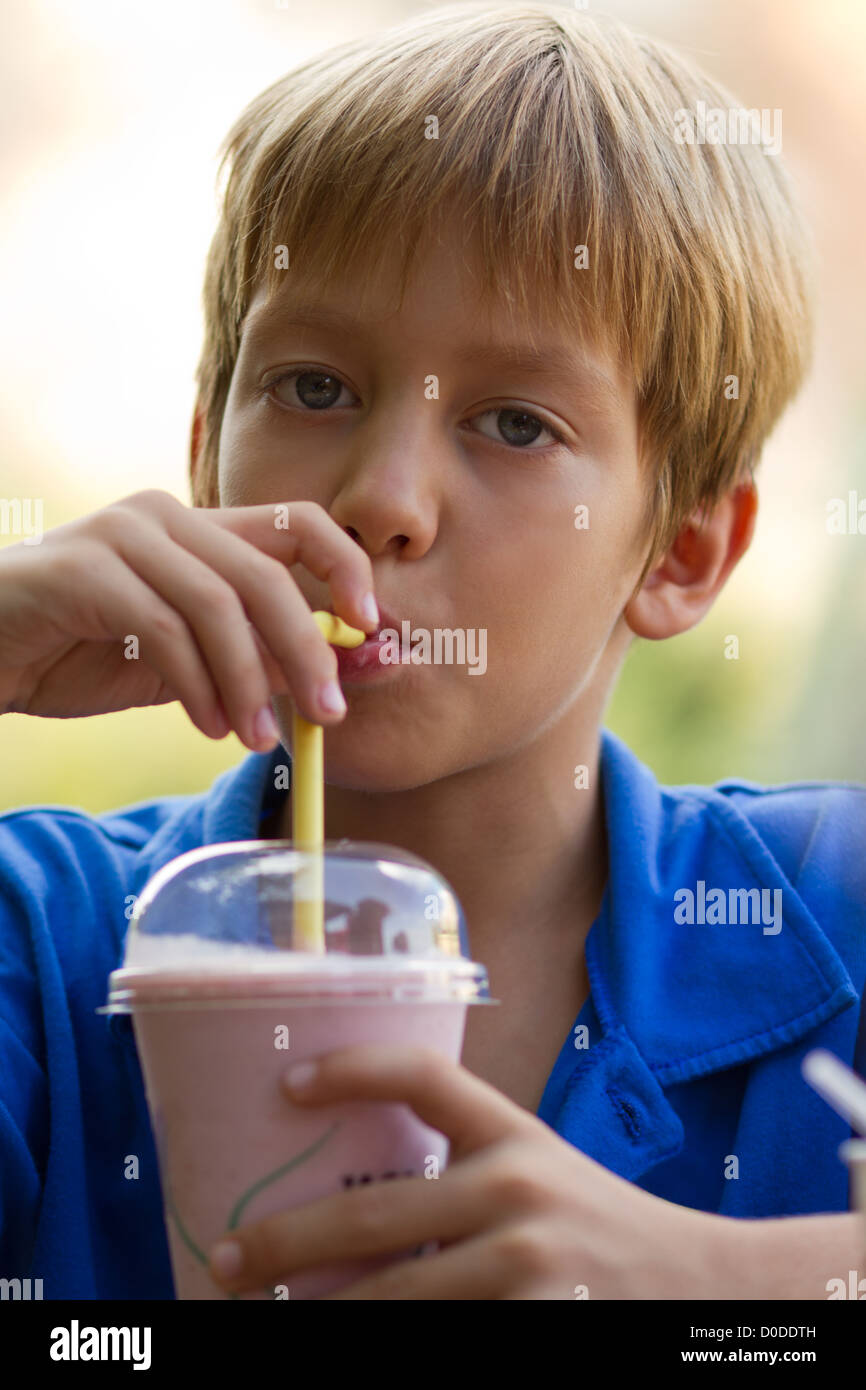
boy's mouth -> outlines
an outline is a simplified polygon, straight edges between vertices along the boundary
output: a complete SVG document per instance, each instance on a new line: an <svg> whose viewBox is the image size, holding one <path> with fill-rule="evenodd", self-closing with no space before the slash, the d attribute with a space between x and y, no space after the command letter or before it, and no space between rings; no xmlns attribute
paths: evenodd
<svg viewBox="0 0 866 1390"><path fill-rule="evenodd" d="M377 641L384 629L395 630L398 634L402 634L402 620L394 617L387 611L377 604L380 620L378 629L373 633L367 636L364 646ZM342 651L360 651L361 647L356 648L335 648L338 654ZM333 604L328 604L324 610L334 615L335 611Z"/></svg>
<svg viewBox="0 0 866 1390"><path fill-rule="evenodd" d="M381 661L381 653L387 642L380 634L385 630L396 632L401 640L401 657L402 653L402 622L379 606L380 621L378 630L368 636L363 644L354 648L335 647L338 664L338 673L341 681L371 680L384 677L393 671L403 669L402 661ZM333 612L333 605L327 611Z"/></svg>

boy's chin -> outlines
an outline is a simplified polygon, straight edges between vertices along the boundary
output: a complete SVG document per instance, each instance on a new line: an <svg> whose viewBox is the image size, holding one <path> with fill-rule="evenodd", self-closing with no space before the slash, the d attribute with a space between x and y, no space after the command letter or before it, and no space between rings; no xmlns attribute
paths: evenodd
<svg viewBox="0 0 866 1390"><path fill-rule="evenodd" d="M414 775L405 768L399 769L386 765L355 767L348 767L343 763L335 767L326 760L325 779L327 786L349 791L375 794L396 793L408 791L437 780L441 774L438 770L431 771L425 776Z"/></svg>
<svg viewBox="0 0 866 1390"><path fill-rule="evenodd" d="M360 793L381 794L407 792L439 781L461 768L453 765L457 750L445 745L440 731L438 737L428 738L412 725L412 720L381 717L366 720L355 718L352 710L345 721L324 730L324 775L327 786Z"/></svg>
<svg viewBox="0 0 866 1390"><path fill-rule="evenodd" d="M412 744L411 740L358 740L355 747L338 747L335 738L330 741L325 737L324 774L326 784L330 787L362 793L379 794L407 792L439 781L457 770L445 762L441 745L425 748Z"/></svg>

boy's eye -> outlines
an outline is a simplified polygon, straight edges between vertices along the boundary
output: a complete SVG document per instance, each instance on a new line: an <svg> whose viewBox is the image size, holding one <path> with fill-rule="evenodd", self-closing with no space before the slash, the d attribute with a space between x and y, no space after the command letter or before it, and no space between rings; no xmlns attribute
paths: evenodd
<svg viewBox="0 0 866 1390"><path fill-rule="evenodd" d="M311 410L325 410L340 403L341 392L346 391L353 400L352 394L338 376L322 370L302 368L278 377L265 390L286 406ZM541 442L544 447L552 441L562 443L562 437L533 414L520 408L502 407L486 411L475 417L475 421L492 421L492 430L481 428L480 432L500 443L522 449L536 442L543 433L549 437Z"/></svg>
<svg viewBox="0 0 866 1390"><path fill-rule="evenodd" d="M560 436L536 416L524 410L513 408L497 408L485 412L475 417L476 421L493 420L493 427L498 433L492 433L482 428L480 432L488 437L515 447L524 447L535 442L543 432L550 437L542 443L548 445L551 440L561 442Z"/></svg>
<svg viewBox="0 0 866 1390"><path fill-rule="evenodd" d="M339 378L323 371L303 369L283 376L272 382L268 389L284 404L296 407L300 405L310 410L322 410L338 403L341 390L348 390Z"/></svg>

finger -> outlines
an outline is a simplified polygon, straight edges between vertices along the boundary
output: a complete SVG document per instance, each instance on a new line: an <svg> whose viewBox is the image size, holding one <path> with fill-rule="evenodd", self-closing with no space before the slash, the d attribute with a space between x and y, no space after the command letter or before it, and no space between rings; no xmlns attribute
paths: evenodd
<svg viewBox="0 0 866 1390"><path fill-rule="evenodd" d="M324 692L335 685L339 691L337 657L312 616L311 609L285 565L256 548L254 544L217 525L204 525L197 513L181 507L169 510L164 525L171 539L224 580L237 597L279 666L296 707L307 719L319 723L341 721L346 711L323 702L331 697ZM241 508L230 510L269 512L268 508ZM367 560L347 535L342 538Z"/></svg>
<svg viewBox="0 0 866 1390"><path fill-rule="evenodd" d="M112 546L127 565L180 614L193 634L213 679L232 728L251 749L273 748L274 740L257 721L263 708L270 710L270 684L238 594L224 579L191 553L171 540L162 529L138 517L119 526Z"/></svg>
<svg viewBox="0 0 866 1390"><path fill-rule="evenodd" d="M430 1300L497 1300L522 1296L518 1290L528 1288L533 1281L546 1276L550 1282L550 1271L543 1268L551 1259L545 1248L545 1237L542 1231L536 1236L532 1229L515 1226L494 1233L488 1232L447 1249L412 1259L396 1262L322 1298L318 1301L386 1300L405 1301ZM556 1238L551 1234L549 1238L553 1249ZM564 1277L562 1297L567 1297Z"/></svg>
<svg viewBox="0 0 866 1390"><path fill-rule="evenodd" d="M310 1061L317 1062L316 1076L307 1087L295 1090L287 1076L285 1083L295 1103L326 1103L358 1099L406 1102L421 1120L449 1137L452 1159L457 1159L497 1141L550 1133L545 1125L494 1088L457 1063L432 1049L365 1044L330 1052Z"/></svg>
<svg viewBox="0 0 866 1390"><path fill-rule="evenodd" d="M268 682L269 688L272 695L288 693L289 688L288 682L282 668L275 659L253 624L249 622L249 630L261 658Z"/></svg>
<svg viewBox="0 0 866 1390"><path fill-rule="evenodd" d="M111 551L103 549L82 582L81 595L106 630L121 640L132 634L138 637L139 658L153 669L184 707L195 725L209 738L223 738L228 731L217 690L192 633L182 616Z"/></svg>
<svg viewBox="0 0 866 1390"><path fill-rule="evenodd" d="M441 1197L441 1180L396 1178L363 1185L295 1208L285 1209L261 1221L228 1231L218 1244L230 1241L240 1249L242 1265L231 1278L222 1278L216 1265L212 1267L213 1276L226 1290L243 1291L282 1281L303 1269L387 1254L405 1255L436 1238L439 1230L455 1239L475 1230L478 1218L470 1195L461 1191L449 1202Z"/></svg>
<svg viewBox="0 0 866 1390"><path fill-rule="evenodd" d="M242 1263L238 1272L226 1281L214 1269L214 1277L228 1289L254 1289L303 1269L390 1254L401 1256L435 1241L447 1245L475 1236L499 1223L504 1212L517 1216L539 1212L549 1196L523 1169L534 1162L532 1148L516 1154L505 1145L489 1147L451 1167L439 1177L397 1178L363 1185L290 1209L227 1233L224 1238L238 1245Z"/></svg>
<svg viewBox="0 0 866 1390"><path fill-rule="evenodd" d="M371 632L378 624L363 607L365 597L373 592L374 585L372 565L368 555L318 503L303 500L286 504L270 504L233 508L203 509L205 515L217 526L248 542L285 565L300 564L329 587L336 612L352 625ZM288 508L288 526L278 525L284 517Z"/></svg>

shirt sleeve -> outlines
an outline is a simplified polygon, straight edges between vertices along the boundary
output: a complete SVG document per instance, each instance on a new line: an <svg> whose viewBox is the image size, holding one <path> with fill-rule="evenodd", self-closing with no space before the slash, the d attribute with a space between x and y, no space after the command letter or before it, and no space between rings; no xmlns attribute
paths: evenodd
<svg viewBox="0 0 866 1390"><path fill-rule="evenodd" d="M19 837L10 829L10 822L0 821L0 1277L28 1277L36 1233L47 1153L49 1112L42 1005L29 918L26 908L27 889Z"/></svg>

